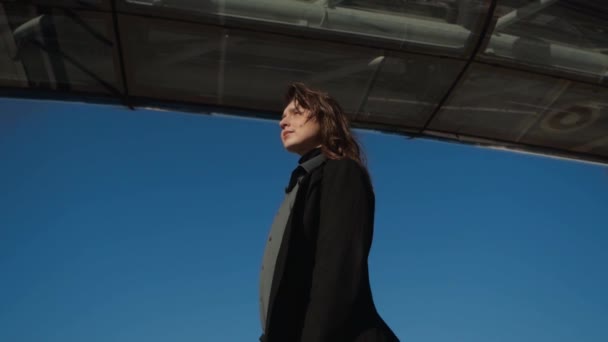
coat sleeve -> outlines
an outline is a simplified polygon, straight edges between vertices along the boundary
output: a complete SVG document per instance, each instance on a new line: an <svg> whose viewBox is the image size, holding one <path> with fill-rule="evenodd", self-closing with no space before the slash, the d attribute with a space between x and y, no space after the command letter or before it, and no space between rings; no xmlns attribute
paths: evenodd
<svg viewBox="0 0 608 342"><path fill-rule="evenodd" d="M373 194L365 171L353 160L331 160L325 165L321 191L319 224L310 296L305 316L301 342L321 342L330 341L334 335L342 331L352 311L366 267L373 226Z"/></svg>

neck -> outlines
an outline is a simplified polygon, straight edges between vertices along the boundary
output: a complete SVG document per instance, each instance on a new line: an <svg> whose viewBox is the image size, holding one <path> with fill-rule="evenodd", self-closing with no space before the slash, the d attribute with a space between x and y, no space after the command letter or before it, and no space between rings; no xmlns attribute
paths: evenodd
<svg viewBox="0 0 608 342"><path fill-rule="evenodd" d="M301 157L311 153L316 150L321 148L323 146L320 144L312 148L308 149L303 152L298 152L298 153Z"/></svg>

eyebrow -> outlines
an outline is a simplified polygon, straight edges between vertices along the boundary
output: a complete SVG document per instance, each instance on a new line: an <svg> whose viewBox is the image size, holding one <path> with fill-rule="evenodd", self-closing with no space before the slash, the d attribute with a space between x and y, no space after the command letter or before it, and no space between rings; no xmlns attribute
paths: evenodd
<svg viewBox="0 0 608 342"><path fill-rule="evenodd" d="M301 112L301 107L292 107L294 108L290 108L286 110L291 113L296 112L300 112L301 114L302 110ZM281 116L283 119L285 116L285 110Z"/></svg>

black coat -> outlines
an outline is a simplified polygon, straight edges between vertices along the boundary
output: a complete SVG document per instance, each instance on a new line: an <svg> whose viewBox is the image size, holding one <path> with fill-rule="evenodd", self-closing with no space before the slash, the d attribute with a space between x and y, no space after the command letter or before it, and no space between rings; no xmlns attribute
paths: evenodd
<svg viewBox="0 0 608 342"><path fill-rule="evenodd" d="M377 312L371 294L367 260L372 241L375 199L367 172L353 160L340 160L328 160L303 178L286 227L276 265L270 296L265 333L260 340L267 342L354 342L399 341Z"/></svg>

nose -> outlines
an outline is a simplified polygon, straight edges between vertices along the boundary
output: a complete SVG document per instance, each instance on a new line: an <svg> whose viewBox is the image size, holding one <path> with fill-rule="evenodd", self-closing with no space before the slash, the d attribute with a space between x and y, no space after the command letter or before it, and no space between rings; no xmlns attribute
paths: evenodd
<svg viewBox="0 0 608 342"><path fill-rule="evenodd" d="M286 129L284 128L288 126L288 123L287 116L283 116L280 121L279 124L281 129Z"/></svg>

